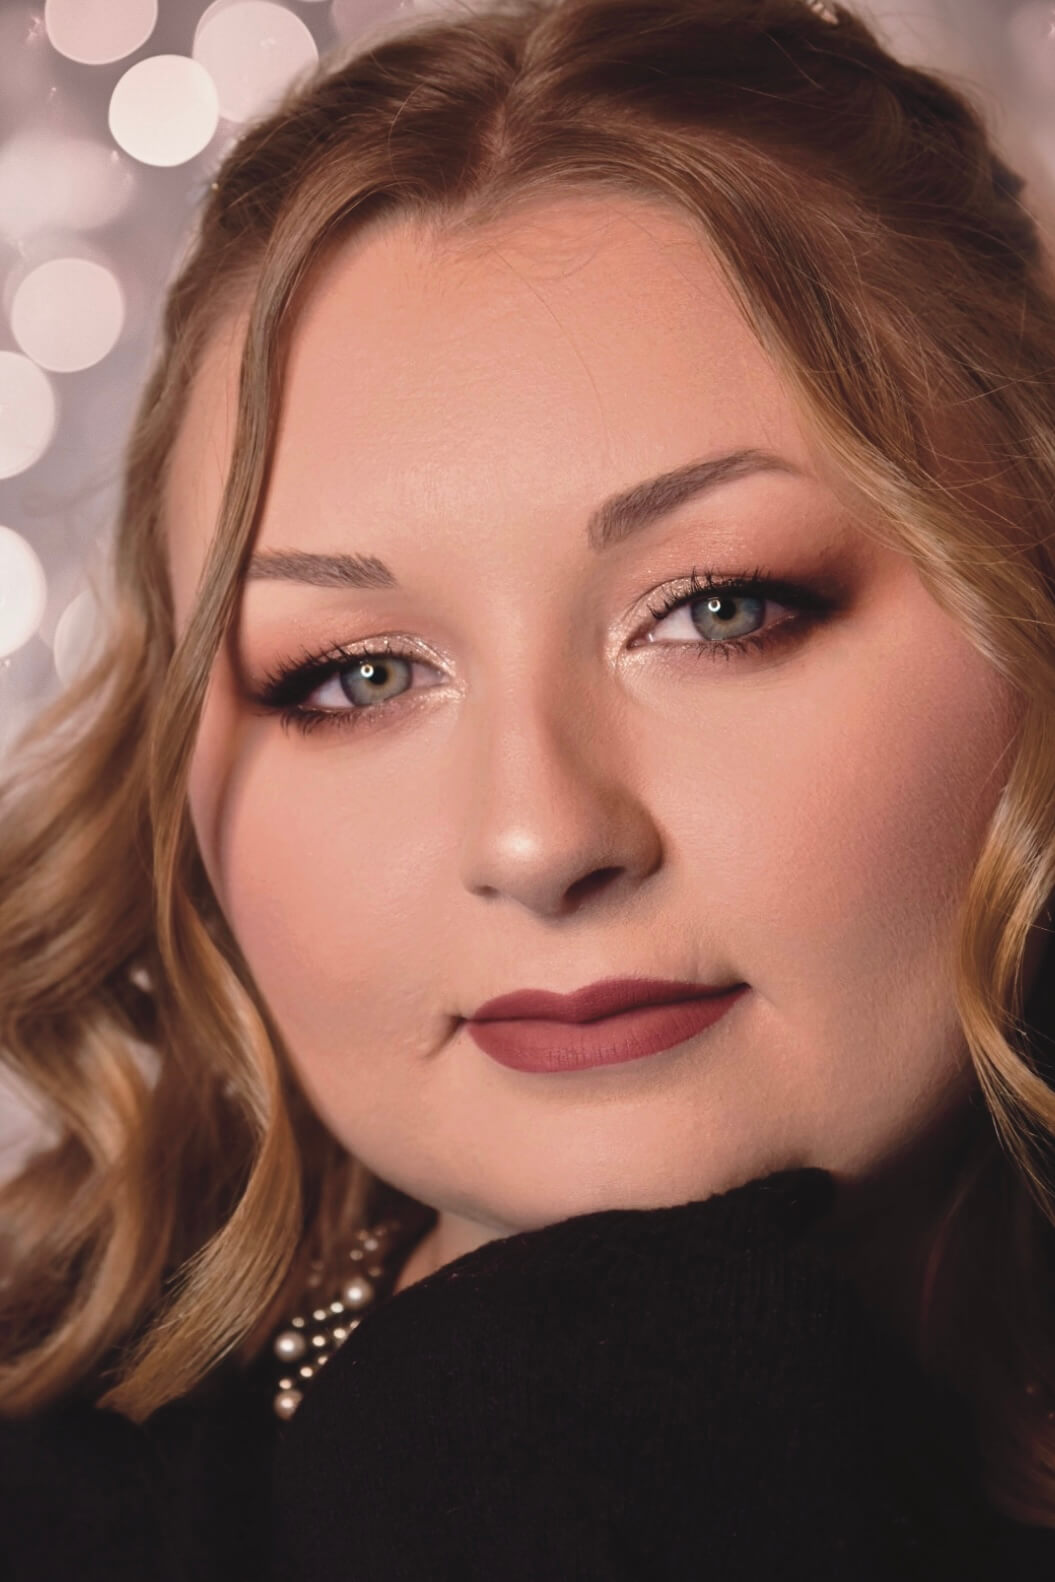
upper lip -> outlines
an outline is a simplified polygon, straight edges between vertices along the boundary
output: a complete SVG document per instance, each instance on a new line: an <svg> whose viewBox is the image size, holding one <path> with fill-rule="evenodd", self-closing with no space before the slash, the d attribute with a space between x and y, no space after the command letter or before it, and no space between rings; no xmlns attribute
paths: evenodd
<svg viewBox="0 0 1055 1582"><path fill-rule="evenodd" d="M740 985L714 985L683 981L640 977L611 977L585 986L569 994L534 989L517 991L488 1000L478 1007L468 1020L481 1021L532 1018L579 1023L602 1018L639 1006L656 1005L725 993Z"/></svg>

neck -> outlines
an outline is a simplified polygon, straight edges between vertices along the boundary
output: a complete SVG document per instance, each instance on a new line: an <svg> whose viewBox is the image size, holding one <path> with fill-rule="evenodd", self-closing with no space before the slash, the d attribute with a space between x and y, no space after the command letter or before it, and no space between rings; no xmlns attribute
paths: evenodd
<svg viewBox="0 0 1055 1582"><path fill-rule="evenodd" d="M426 1277L453 1260L503 1235L507 1232L456 1216L440 1212L435 1223L415 1245L401 1268L392 1288L393 1295Z"/></svg>

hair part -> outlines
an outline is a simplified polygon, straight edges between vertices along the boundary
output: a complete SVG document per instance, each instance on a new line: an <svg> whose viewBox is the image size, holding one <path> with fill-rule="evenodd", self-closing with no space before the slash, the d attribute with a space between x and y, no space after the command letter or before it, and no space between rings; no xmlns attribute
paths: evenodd
<svg viewBox="0 0 1055 1582"><path fill-rule="evenodd" d="M314 1114L204 872L186 805L187 777L211 667L233 617L267 481L289 340L320 261L376 225L406 220L458 246L535 202L576 195L636 196L678 212L711 251L729 290L846 486L874 508L875 532L912 559L926 587L1021 697L1021 721L1004 787L965 896L955 995L986 1116L975 1151L950 1186L945 1230L933 1249L918 1337L921 1355L956 1372L976 1404L988 1495L1013 1519L1055 1526L1055 1356L1052 1047L1022 1006L1022 956L1055 887L1055 755L1048 726L1055 697L1055 598L1051 538L1055 475L1055 281L1037 227L966 88L895 60L850 9L791 0L497 0L491 8L405 22L329 59L241 138L224 160L166 301L159 347L128 441L111 576L109 636L98 660L26 730L0 787L0 1054L60 1133L0 1190L2 1249L0 1411L21 1414L76 1391L137 1421L196 1386L226 1358L244 1363L259 1352L274 1316L302 1292L310 1265L377 1208L416 1206L346 1153ZM185 630L176 633L165 544L164 482L176 437L210 340L239 314L245 320L234 446L213 539Z"/></svg>

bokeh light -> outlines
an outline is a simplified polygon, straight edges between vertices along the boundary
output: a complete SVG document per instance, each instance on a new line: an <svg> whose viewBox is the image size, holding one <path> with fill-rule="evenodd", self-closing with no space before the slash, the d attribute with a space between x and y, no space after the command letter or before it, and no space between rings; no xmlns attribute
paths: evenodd
<svg viewBox="0 0 1055 1582"><path fill-rule="evenodd" d="M109 128L119 146L143 164L168 167L183 164L202 151L214 135L220 114L217 93L211 74L197 61L183 55L165 54L146 58L128 68L114 88L109 105Z"/></svg>
<svg viewBox="0 0 1055 1582"><path fill-rule="evenodd" d="M57 417L57 402L50 380L36 363L21 353L0 350L0 479L17 475L32 466L46 450L54 433Z"/></svg>
<svg viewBox="0 0 1055 1582"><path fill-rule="evenodd" d="M73 598L59 616L53 636L53 656L55 669L63 685L67 686L77 680L95 653L102 636L102 629L97 601L91 589L86 587Z"/></svg>
<svg viewBox="0 0 1055 1582"><path fill-rule="evenodd" d="M195 32L193 58L208 70L217 88L221 116L239 123L263 114L301 72L309 69L318 62L318 50L313 37L304 22L285 7L268 0L238 0L234 3L215 5L204 14Z"/></svg>
<svg viewBox="0 0 1055 1582"><path fill-rule="evenodd" d="M149 38L157 22L158 12L157 0L45 0L44 21L49 40L55 49L72 60L89 65L107 64L122 59L136 50Z"/></svg>
<svg viewBox="0 0 1055 1582"><path fill-rule="evenodd" d="M43 566L36 552L25 538L11 528L0 526L0 658L10 655L23 646L36 632L43 617L46 603L47 585Z"/></svg>
<svg viewBox="0 0 1055 1582"><path fill-rule="evenodd" d="M115 345L123 328L125 313L124 297L117 279L105 266L84 258L70 257L50 260L30 271L17 288L11 306L11 329L20 348L39 365L48 370L66 372L80 370L98 363Z"/></svg>
<svg viewBox="0 0 1055 1582"><path fill-rule="evenodd" d="M137 184L132 169L117 150L89 139L67 136L41 130L27 130L16 134L0 147L0 235L17 244L41 230L56 228L84 232L110 223L125 211Z"/></svg>

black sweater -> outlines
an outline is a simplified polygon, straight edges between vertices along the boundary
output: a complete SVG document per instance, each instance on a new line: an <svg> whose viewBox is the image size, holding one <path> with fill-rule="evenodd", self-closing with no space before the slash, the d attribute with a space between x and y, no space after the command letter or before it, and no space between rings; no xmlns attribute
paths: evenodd
<svg viewBox="0 0 1055 1582"><path fill-rule="evenodd" d="M993 1512L978 1494L974 1445L965 1406L921 1372L900 1342L872 1316L809 1237L809 1224L830 1205L834 1183L824 1171L797 1169L672 1209L599 1211L489 1243L367 1311L286 1425L272 1414L273 1359L243 1371L221 1368L192 1397L162 1408L142 1428L82 1401L0 1425L0 1576L19 1582L432 1582L919 1582L1036 1582L1055 1577L1055 1530L1020 1527Z"/></svg>

